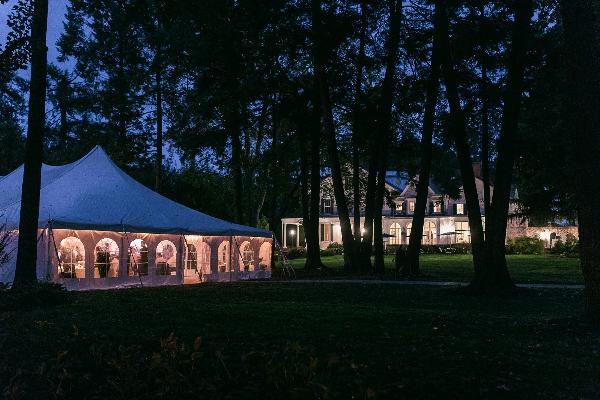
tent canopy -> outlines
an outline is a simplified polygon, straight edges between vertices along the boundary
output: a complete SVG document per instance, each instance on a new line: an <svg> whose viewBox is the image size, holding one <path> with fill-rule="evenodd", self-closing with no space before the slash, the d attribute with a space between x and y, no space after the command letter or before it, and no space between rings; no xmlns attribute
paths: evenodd
<svg viewBox="0 0 600 400"><path fill-rule="evenodd" d="M151 190L133 179L115 165L101 147L97 146L79 161L61 166L42 165L40 211L38 226L43 228L49 225L53 228L62 229L84 229L126 232L185 234L213 236L240 236L271 237L271 231L236 224L212 217L179 204ZM0 217L9 229L16 229L19 225L23 165L6 176L0 178Z"/></svg>

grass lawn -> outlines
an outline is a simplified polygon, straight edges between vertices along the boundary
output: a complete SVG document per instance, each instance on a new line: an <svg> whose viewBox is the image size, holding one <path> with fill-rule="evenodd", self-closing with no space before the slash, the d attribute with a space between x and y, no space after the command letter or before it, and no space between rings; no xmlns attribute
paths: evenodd
<svg viewBox="0 0 600 400"><path fill-rule="evenodd" d="M578 259L551 255L508 255L507 260L512 278L516 283L556 283L575 284L583 282L582 275ZM422 255L420 259L422 276L420 279L429 280L465 282L471 279L473 272L472 259L471 255ZM348 274L342 269L343 261L343 256L322 257L323 262L330 270L306 273L302 270L305 260L301 259L290 260L299 277L325 277L344 276ZM393 256L386 256L385 259L388 276L393 277L394 265Z"/></svg>
<svg viewBox="0 0 600 400"><path fill-rule="evenodd" d="M160 398L302 398L598 398L600 394L600 333L578 318L583 305L581 290L521 290L509 299L485 299L469 297L452 288L381 285L255 282L162 288L149 288L67 294L68 304L0 313L0 395L9 398L113 398L117 399Z"/></svg>

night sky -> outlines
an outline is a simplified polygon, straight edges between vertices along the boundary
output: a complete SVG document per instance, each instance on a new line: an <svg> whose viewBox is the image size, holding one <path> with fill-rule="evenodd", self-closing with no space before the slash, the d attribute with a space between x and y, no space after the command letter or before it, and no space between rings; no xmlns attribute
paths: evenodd
<svg viewBox="0 0 600 400"><path fill-rule="evenodd" d="M63 30L63 21L66 8L67 0L49 0L48 30L47 34L48 54L48 60L54 63L58 55L55 44ZM0 5L0 43L2 48L4 45L8 31L8 27L6 25L7 17L10 12L11 7L16 3L16 0L9 0L6 4Z"/></svg>

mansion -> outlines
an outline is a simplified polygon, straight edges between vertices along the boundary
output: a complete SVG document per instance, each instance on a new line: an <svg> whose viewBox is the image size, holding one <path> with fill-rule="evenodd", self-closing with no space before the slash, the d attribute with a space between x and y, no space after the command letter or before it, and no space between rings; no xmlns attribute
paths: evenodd
<svg viewBox="0 0 600 400"><path fill-rule="evenodd" d="M454 198L442 193L433 182L429 183L427 207L424 223L422 244L427 245L450 245L458 243L470 243L470 232L466 210L466 203L462 187L459 190L459 196ZM384 237L384 244L388 246L407 245L409 240L417 194L414 180L409 180L406 176L389 170L386 177L386 199L382 212L382 221ZM320 248L325 249L332 243L342 243L341 230L336 205L331 187L331 177L323 178L321 186L321 206L319 224ZM558 227L530 228L523 218L511 217L507 229L507 239L520 236L536 236L544 240L547 247L551 247L554 241L565 235L577 233L576 227ZM305 247L305 242L302 218L282 218L282 247ZM479 163L473 164L482 220L485 228L483 185ZM517 211L515 202L511 201L510 212L514 215ZM517 192L515 189L511 195L512 200L517 200ZM365 218L361 217L361 227ZM493 195L493 186L489 192ZM350 201L352 195L347 192ZM349 180L346 186L350 187Z"/></svg>

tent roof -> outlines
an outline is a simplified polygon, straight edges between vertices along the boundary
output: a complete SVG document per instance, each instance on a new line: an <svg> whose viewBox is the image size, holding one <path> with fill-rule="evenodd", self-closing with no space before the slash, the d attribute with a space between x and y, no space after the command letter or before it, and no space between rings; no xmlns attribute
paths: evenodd
<svg viewBox="0 0 600 400"><path fill-rule="evenodd" d="M248 236L271 237L271 231L231 223L199 212L177 203L151 190L133 179L115 165L101 147L97 146L77 162L61 166L42 165L40 211L38 226L42 228L49 224L54 228L85 229L153 233L189 234L223 236ZM19 221L23 165L7 176L0 178L0 217L9 228L18 228Z"/></svg>

